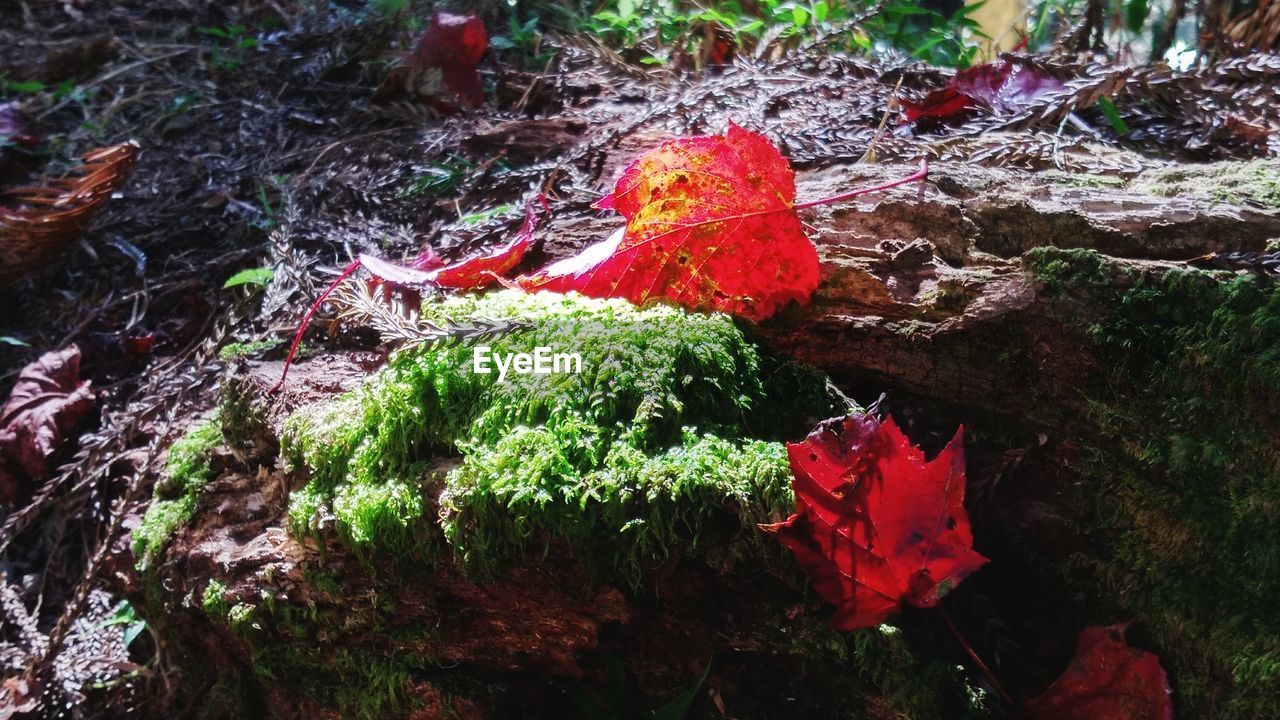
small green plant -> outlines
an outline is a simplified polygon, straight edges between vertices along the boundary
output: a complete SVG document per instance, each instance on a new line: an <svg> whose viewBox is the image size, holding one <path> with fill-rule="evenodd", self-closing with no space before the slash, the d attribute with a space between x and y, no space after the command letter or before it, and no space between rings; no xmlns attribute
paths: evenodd
<svg viewBox="0 0 1280 720"><path fill-rule="evenodd" d="M97 629L120 625L124 625L123 638L124 645L127 649L148 627L147 622L138 615L135 609L128 601L122 600L114 607L112 616L98 625Z"/></svg>
<svg viewBox="0 0 1280 720"><path fill-rule="evenodd" d="M197 29L199 33L221 40L224 44L211 48L210 59L210 64L214 69L226 71L238 69L246 61L246 51L258 47L259 41L255 38L247 35L247 29L243 26L230 24L223 27L201 27Z"/></svg>
<svg viewBox="0 0 1280 720"><path fill-rule="evenodd" d="M239 271L225 281L223 287L225 289L246 285L252 285L261 287L265 287L274 277L274 270L266 267L257 267Z"/></svg>
<svg viewBox="0 0 1280 720"><path fill-rule="evenodd" d="M37 93L45 91L47 87L44 83L37 81L12 81L2 74L0 74L0 98L7 98L11 96Z"/></svg>
<svg viewBox="0 0 1280 720"><path fill-rule="evenodd" d="M541 18L536 14L522 21L514 9L508 21L508 31L506 35L496 35L489 38L489 45L495 49L517 51L523 58L526 65L535 66L544 64L552 54L541 50L541 34L538 30Z"/></svg>
<svg viewBox="0 0 1280 720"><path fill-rule="evenodd" d="M473 164L463 158L451 157L447 159L430 163L417 169L418 173L413 179L411 185L397 194L397 199L407 199L425 196L434 197L444 196L456 188L465 177L467 172L474 168Z"/></svg>
<svg viewBox="0 0 1280 720"><path fill-rule="evenodd" d="M734 0L706 3L697 3L674 0L619 0L606 4L581 23L583 28L630 52L640 51L639 61L650 65L668 62L679 54L692 54L704 35L702 31L709 23L732 37L733 46L749 49L766 38L791 47L838 31L848 22L878 6L869 0L853 2L764 0L749 4ZM843 47L837 42L835 49L876 54L896 49L935 64L965 67L971 64L979 49L972 39L984 37L971 15L981 4L966 5L948 17L905 0L890 0L863 22L857 32L844 33Z"/></svg>

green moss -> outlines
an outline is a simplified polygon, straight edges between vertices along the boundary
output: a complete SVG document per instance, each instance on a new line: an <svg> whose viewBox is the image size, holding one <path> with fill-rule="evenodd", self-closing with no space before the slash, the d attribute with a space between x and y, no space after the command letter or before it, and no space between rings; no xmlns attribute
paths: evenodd
<svg viewBox="0 0 1280 720"><path fill-rule="evenodd" d="M202 607L205 613L211 618L221 622L227 622L230 607L225 599L226 585L215 579L209 582L202 595Z"/></svg>
<svg viewBox="0 0 1280 720"><path fill-rule="evenodd" d="M262 340L264 341L242 342L231 342L219 348L218 353L219 357L224 360L229 360L253 354L273 347L278 344L279 340Z"/></svg>
<svg viewBox="0 0 1280 720"><path fill-rule="evenodd" d="M803 434L814 420L845 410L830 398L825 377L767 356L725 315L694 315L666 306L639 310L625 301L503 292L424 305L426 320L466 317L521 320L528 328L488 341L402 351L358 390L289 419L282 446L287 458L310 472L309 484L290 498L290 520L295 533L315 532L330 517L351 545L396 549L421 546L435 532L418 488L439 458L463 454L463 465L447 478L448 514L444 529L463 555L476 562L490 550L501 556L522 549L533 536L545 541L569 535L568 526L601 508L610 511L606 521L589 523L591 528L617 536L619 556L661 558L676 541L673 530L689 541L700 531L697 522L645 523L659 507L671 509L676 501L697 500L687 511L701 515L731 503L750 501L754 515L771 513L779 500L778 448L767 451L741 440ZM581 354L581 373L507 375L473 373L474 348L483 343L494 354L528 353L537 347ZM774 458L766 495L742 496L755 477L729 468L705 476L705 486L695 492L693 475L676 467L681 463L735 463L744 451L754 469L759 455ZM689 486L660 492L662 473ZM690 427L709 437L700 447Z"/></svg>
<svg viewBox="0 0 1280 720"><path fill-rule="evenodd" d="M173 532L191 519L195 512L200 491L215 473L209 461L211 452L223 442L221 423L216 416L193 428L171 445L165 468L157 485L154 498L140 525L133 533L133 547L140 571L146 571L159 556Z"/></svg>
<svg viewBox="0 0 1280 720"><path fill-rule="evenodd" d="M594 426L585 422L568 422L555 427L517 428L493 445L467 445L463 465L449 474L441 504L445 536L464 560L486 567L499 560L518 558L531 548L563 540L592 568L619 570L634 583L639 581L644 562L666 560L676 549L725 554L739 549L731 542L759 523L783 519L793 506L785 447L779 442L731 441L687 429L680 445L651 454L619 439L600 458L592 455ZM737 515L737 522L727 526L722 522L725 509ZM758 540L758 532L748 531L745 539Z"/></svg>
<svg viewBox="0 0 1280 720"><path fill-rule="evenodd" d="M242 378L233 377L224 382L218 407L218 416L225 442L232 447L247 451L271 445L273 435L266 417L266 407L256 389L250 381Z"/></svg>
<svg viewBox="0 0 1280 720"><path fill-rule="evenodd" d="M382 654L369 650L330 649L304 643L281 643L255 653L253 670L260 680L269 685L310 700L324 708L336 709L340 717L368 720L407 716L413 708L414 702L410 693L412 673L437 667L430 659L411 654Z"/></svg>
<svg viewBox="0 0 1280 720"><path fill-rule="evenodd" d="M256 620L259 609L255 605L241 602L231 607L226 614L227 624L234 632L242 636L250 634L256 627Z"/></svg>
<svg viewBox="0 0 1280 720"><path fill-rule="evenodd" d="M1096 254L1043 249L1028 258L1028 266L1063 303L1063 317L1076 324L1088 339L1103 371L1088 393L1099 437L1087 457L1085 472L1096 486L1089 535L1099 550L1076 558L1071 574L1113 603L1115 617L1136 617L1150 627L1173 674L1179 705L1186 716L1235 718L1280 716L1280 616L1273 610L1280 585L1280 545L1275 538L1280 522L1280 349L1280 288L1263 278L1180 270L1120 271ZM1086 318L1076 311L1081 301L1106 310L1100 317Z"/></svg>
<svg viewBox="0 0 1280 720"><path fill-rule="evenodd" d="M1280 163L1273 159L1261 159L1245 162L1224 162L1199 165L1183 165L1146 172L1132 182L1130 189L1167 197L1182 197L1210 202L1257 206L1280 209Z"/></svg>

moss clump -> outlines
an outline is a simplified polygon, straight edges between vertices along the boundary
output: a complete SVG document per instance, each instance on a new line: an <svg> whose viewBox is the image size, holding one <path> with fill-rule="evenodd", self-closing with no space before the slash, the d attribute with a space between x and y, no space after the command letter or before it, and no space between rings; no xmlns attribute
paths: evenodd
<svg viewBox="0 0 1280 720"><path fill-rule="evenodd" d="M271 348L279 344L279 340L262 340L264 341L242 342L231 342L219 348L218 353L219 357L223 360L230 360L260 352Z"/></svg>
<svg viewBox="0 0 1280 720"><path fill-rule="evenodd" d="M1261 159L1245 162L1224 162L1199 165L1187 165L1150 171L1139 176L1131 185L1131 189L1165 197L1180 197L1212 202L1280 209L1280 163L1273 159Z"/></svg>
<svg viewBox="0 0 1280 720"><path fill-rule="evenodd" d="M351 545L398 548L421 547L423 537L437 530L427 522L419 489L434 459L463 454L462 466L448 475L446 532L465 558L481 566L533 539L586 538L570 527L604 509L608 515L586 524L624 556L662 557L676 542L698 537L698 518L716 507L742 503L751 517L772 513L786 493L780 451L747 442L751 438L803 434L814 420L845 410L830 399L824 377L764 355L726 315L692 315L666 306L640 310L622 300L596 300L545 293L503 293L453 299L423 307L427 320L467 317L521 320L528 328L488 341L402 351L359 389L322 408L290 418L282 444L285 455L310 472L310 483L291 497L290 516L295 532L313 532L330 517ZM536 347L581 354L581 373L499 376L473 372L474 349L483 343L494 354L530 353ZM663 524L655 519L660 507L680 518ZM680 511L674 503L693 500L698 503ZM767 473L760 470L766 456L772 463ZM747 462L733 469L743 452Z"/></svg>
<svg viewBox="0 0 1280 720"><path fill-rule="evenodd" d="M309 699L322 707L336 709L340 717L367 720L409 716L415 702L410 693L413 674L437 668L430 659L411 654L381 654L368 650L326 649L311 643L281 643L256 652L253 667L254 674L265 683L275 688L286 688L293 694Z"/></svg>
<svg viewBox="0 0 1280 720"><path fill-rule="evenodd" d="M202 608L209 617L221 622L227 621L230 608L225 598L226 586L215 578L209 582L202 595Z"/></svg>
<svg viewBox="0 0 1280 720"><path fill-rule="evenodd" d="M155 496L140 525L133 533L133 544L139 570L144 571L156 560L175 529L189 521L194 514L200 492L214 474L210 461L211 451L223 443L222 425L216 416L193 428L171 445L165 469L155 491Z"/></svg>
<svg viewBox="0 0 1280 720"><path fill-rule="evenodd" d="M463 465L449 474L441 503L445 535L463 559L486 566L497 560L519 557L533 544L565 540L590 567L622 571L633 583L639 583L643 562L668 559L676 542L684 549L726 553L734 550L733 537L761 522L780 520L793 506L785 447L779 442L731 441L687 429L679 445L651 454L620 439L600 458L594 457L581 440L595 429L585 422L569 422L554 427L518 427L493 445L467 444ZM713 523L720 509L732 509L739 518L729 529Z"/></svg>
<svg viewBox="0 0 1280 720"><path fill-rule="evenodd" d="M1264 278L1178 270L1138 272L1118 270L1098 254L1043 249L1027 255L1026 264L1066 306L1062 315L1080 326L1104 370L1089 392L1099 436L1085 470L1096 485L1089 535L1100 551L1078 557L1072 573L1114 602L1117 616L1139 618L1154 632L1164 661L1174 675L1179 704L1187 717L1280 717L1280 615L1273 610L1280 587L1280 545L1275 538L1280 522L1280 319L1280 287ZM1080 301L1105 313L1085 320L1076 310Z"/></svg>
<svg viewBox="0 0 1280 720"><path fill-rule="evenodd" d="M250 634L256 627L256 620L258 608L252 604L242 602L230 607L225 616L228 625L234 632L242 636Z"/></svg>

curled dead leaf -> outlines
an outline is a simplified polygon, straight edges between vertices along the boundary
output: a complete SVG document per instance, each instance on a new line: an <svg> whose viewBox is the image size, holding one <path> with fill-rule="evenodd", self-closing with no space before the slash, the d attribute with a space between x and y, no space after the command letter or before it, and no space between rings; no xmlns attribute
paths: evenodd
<svg viewBox="0 0 1280 720"><path fill-rule="evenodd" d="M47 353L23 368L8 399L0 410L0 503L10 506L27 498L34 481L46 475L50 469L50 460L71 431L95 405L96 400L89 382L80 380L80 349L72 345L60 350Z"/></svg>

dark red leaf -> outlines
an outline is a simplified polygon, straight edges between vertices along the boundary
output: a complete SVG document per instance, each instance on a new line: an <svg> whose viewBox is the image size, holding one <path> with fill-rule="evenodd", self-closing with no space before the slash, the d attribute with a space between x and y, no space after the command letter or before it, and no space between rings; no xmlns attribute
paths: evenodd
<svg viewBox="0 0 1280 720"><path fill-rule="evenodd" d="M95 398L88 382L81 382L79 373L80 349L73 345L61 350L45 354L22 370L9 397L0 411L0 502L10 505L24 499L29 493L32 482L48 474L50 460L68 434L95 404Z"/></svg>
<svg viewBox="0 0 1280 720"><path fill-rule="evenodd" d="M410 63L414 68L424 71L439 71L445 89L467 107L481 107L485 99L476 67L487 49L488 36L483 21L477 15L458 15L437 10L433 14L429 25L419 40Z"/></svg>
<svg viewBox="0 0 1280 720"><path fill-rule="evenodd" d="M902 107L908 121L923 124L928 122L943 123L964 120L970 113L982 110L999 114L1014 112L1043 96L1063 89L1063 84L1055 78L1038 70L1006 61L975 66L959 72L941 89L930 92L921 102L902 100Z"/></svg>
<svg viewBox="0 0 1280 720"><path fill-rule="evenodd" d="M1167 677L1156 655L1131 647L1125 640L1126 624L1102 627L1088 627L1081 632L1076 653L1064 674L1041 695L1026 702L1018 716L1025 720L1173 720L1173 709Z"/></svg>
<svg viewBox="0 0 1280 720"><path fill-rule="evenodd" d="M889 417L883 423L862 414L822 422L804 442L787 444L798 511L785 522L763 527L775 533L795 554L818 594L838 609L831 623L838 629L847 630L879 624L894 614L903 603L928 608L988 560L972 550L972 533L963 504L965 477L961 429L936 459L926 463L922 451L911 444Z"/></svg>

